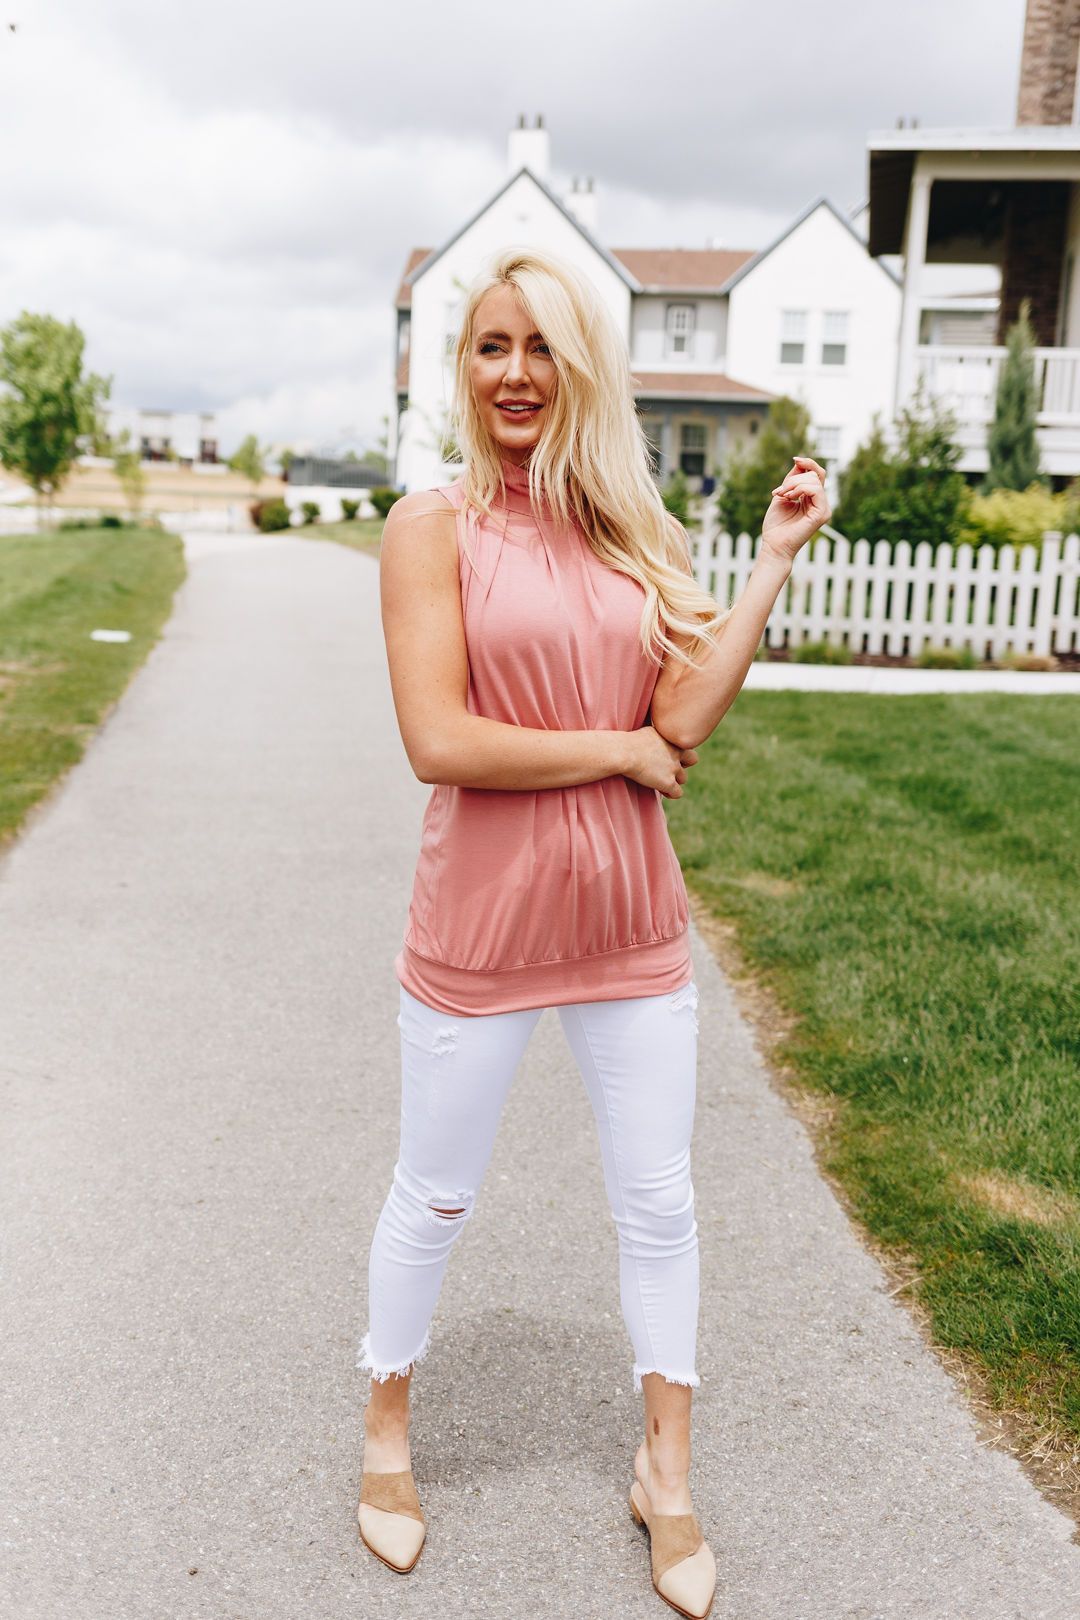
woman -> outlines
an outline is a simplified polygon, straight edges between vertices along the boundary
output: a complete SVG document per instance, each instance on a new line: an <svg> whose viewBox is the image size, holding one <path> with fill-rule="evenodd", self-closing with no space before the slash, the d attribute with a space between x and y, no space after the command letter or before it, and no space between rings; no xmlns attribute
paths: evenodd
<svg viewBox="0 0 1080 1620"><path fill-rule="evenodd" d="M695 581L685 531L665 510L651 472L622 337L593 285L571 265L541 251L504 251L469 289L456 351L455 428L466 469L460 482L400 498L386 521L379 565L383 621L396 714L411 767L432 788L402 948L397 958L402 1069L401 1139L391 1187L374 1232L369 1263L369 1325L357 1363L371 1373L359 1515L361 1538L392 1569L413 1568L426 1532L410 1464L408 1432L411 1373L428 1348L429 1328L449 1254L476 1202L511 1079L543 1008L556 1008L591 1099L620 1253L620 1294L645 1416L629 1505L650 1534L653 1586L682 1615L707 1615L715 1589L715 1562L694 1515L688 1481L698 1302L698 1249L689 1166L698 1038L687 895L660 801L680 797L697 753L736 697L796 552L830 515L819 465L797 456L764 516L762 549L738 604L725 611Z"/></svg>

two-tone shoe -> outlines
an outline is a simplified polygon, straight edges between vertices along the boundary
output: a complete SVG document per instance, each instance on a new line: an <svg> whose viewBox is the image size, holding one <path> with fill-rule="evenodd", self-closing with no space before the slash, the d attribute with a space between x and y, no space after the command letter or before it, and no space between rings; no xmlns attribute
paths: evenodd
<svg viewBox="0 0 1080 1620"><path fill-rule="evenodd" d="M702 1620L711 1612L716 1586L716 1568L714 1556L702 1533L695 1513L665 1514L653 1513L647 1492L636 1479L630 1491L630 1509L636 1523L646 1529L649 1536L653 1585L658 1594L678 1613L690 1620Z"/></svg>
<svg viewBox="0 0 1080 1620"><path fill-rule="evenodd" d="M418 1560L426 1534L426 1525L411 1469L391 1472L363 1471L358 1509L359 1536L372 1553L391 1569L401 1573L410 1571Z"/></svg>

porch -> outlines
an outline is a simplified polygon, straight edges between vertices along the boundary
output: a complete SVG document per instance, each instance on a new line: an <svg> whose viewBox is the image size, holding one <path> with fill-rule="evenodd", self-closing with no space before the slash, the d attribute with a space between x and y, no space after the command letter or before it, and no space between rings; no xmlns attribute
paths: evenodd
<svg viewBox="0 0 1080 1620"><path fill-rule="evenodd" d="M921 377L930 392L957 410L964 472L982 473L988 466L987 433L1007 333L1027 298L1035 335L1038 406L1037 428L1043 471L1060 483L1080 474L1080 127L1030 125L1007 129L903 129L873 133L869 140L870 200L869 251L873 256L899 254L903 261L903 295L899 333L895 410L907 405ZM1001 280L991 344L921 343L927 306L926 269L935 265L995 267Z"/></svg>
<svg viewBox="0 0 1080 1620"><path fill-rule="evenodd" d="M925 344L915 347L915 376L924 380L928 392L953 409L958 419L957 437L963 449L959 470L978 473L987 470L986 437L994 410L998 373L1007 349L1003 346L959 347ZM1080 348L1041 347L1034 350L1038 438L1043 471L1055 477L1071 478L1080 472Z"/></svg>
<svg viewBox="0 0 1080 1620"><path fill-rule="evenodd" d="M720 374L690 373L651 374L635 369L635 399L652 452L654 474L663 485L677 468L685 474L691 491L708 493L736 444L746 448L764 425L772 395Z"/></svg>

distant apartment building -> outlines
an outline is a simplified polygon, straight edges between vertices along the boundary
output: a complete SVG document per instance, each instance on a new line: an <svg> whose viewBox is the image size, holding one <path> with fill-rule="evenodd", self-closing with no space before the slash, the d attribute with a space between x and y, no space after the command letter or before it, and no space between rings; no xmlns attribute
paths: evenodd
<svg viewBox="0 0 1080 1620"><path fill-rule="evenodd" d="M114 439L127 429L132 446L139 449L144 461L175 461L183 465L218 463L219 458L216 418L213 413L176 411L161 409L115 407L106 410L107 432Z"/></svg>

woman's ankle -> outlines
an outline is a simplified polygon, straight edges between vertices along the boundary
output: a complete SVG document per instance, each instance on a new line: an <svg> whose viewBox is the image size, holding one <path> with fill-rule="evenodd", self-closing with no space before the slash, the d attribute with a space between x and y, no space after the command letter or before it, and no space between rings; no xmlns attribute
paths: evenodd
<svg viewBox="0 0 1080 1620"><path fill-rule="evenodd" d="M376 1407L369 1401L363 1412L365 1432L370 1438L395 1438L408 1436L411 1415L408 1405L398 1405L387 1408Z"/></svg>

